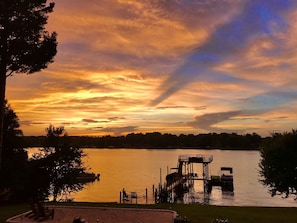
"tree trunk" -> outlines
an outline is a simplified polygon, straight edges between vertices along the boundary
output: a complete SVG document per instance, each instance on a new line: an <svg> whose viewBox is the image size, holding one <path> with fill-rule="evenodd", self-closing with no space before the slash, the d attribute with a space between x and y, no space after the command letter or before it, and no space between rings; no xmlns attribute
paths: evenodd
<svg viewBox="0 0 297 223"><path fill-rule="evenodd" d="M6 21L4 20L2 26L3 24L3 27L0 33L0 107L0 157L0 172L1 174L2 166L2 161L3 141L3 130L4 112L5 100L6 82L6 78L8 54L7 32L6 25ZM1 7L5 7L5 1L1 1Z"/></svg>
<svg viewBox="0 0 297 223"><path fill-rule="evenodd" d="M0 173L2 169L2 159L3 141L3 127L4 115L5 97L6 79L6 66L0 64L0 107L1 105L0 110Z"/></svg>

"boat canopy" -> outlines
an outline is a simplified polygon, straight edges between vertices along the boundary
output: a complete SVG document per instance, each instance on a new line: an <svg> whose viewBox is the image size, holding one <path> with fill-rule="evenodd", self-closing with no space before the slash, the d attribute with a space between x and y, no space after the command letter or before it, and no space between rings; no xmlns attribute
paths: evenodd
<svg viewBox="0 0 297 223"><path fill-rule="evenodd" d="M221 171L229 171L231 175L233 172L233 168L231 167L221 167Z"/></svg>

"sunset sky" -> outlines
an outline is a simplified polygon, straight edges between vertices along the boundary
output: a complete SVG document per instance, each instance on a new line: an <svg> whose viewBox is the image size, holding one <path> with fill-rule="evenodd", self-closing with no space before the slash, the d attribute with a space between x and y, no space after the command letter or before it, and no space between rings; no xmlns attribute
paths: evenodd
<svg viewBox="0 0 297 223"><path fill-rule="evenodd" d="M177 134L194 134L214 132L222 132L243 134L255 132L263 136L276 132L290 131L297 128L297 0L83 0L56 0L54 12L50 14L47 29L58 33L58 52L53 63L44 71L30 75L18 74L8 78L6 97L19 118L24 135L44 135L49 124L56 126L64 126L69 135L125 135L129 133L159 132Z"/></svg>

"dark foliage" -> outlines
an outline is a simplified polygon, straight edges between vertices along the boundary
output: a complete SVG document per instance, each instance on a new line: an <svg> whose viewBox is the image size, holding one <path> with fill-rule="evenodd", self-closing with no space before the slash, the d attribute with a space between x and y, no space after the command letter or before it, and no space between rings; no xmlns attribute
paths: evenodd
<svg viewBox="0 0 297 223"><path fill-rule="evenodd" d="M49 34L44 27L47 23L48 18L47 14L53 11L54 3L46 4L47 0L1 0L0 9L0 24L1 48L6 50L6 52L2 52L0 58L1 65L6 67L6 77L14 73L33 73L47 67L48 63L53 62L53 58L56 53L56 33Z"/></svg>
<svg viewBox="0 0 297 223"><path fill-rule="evenodd" d="M19 150L23 150L22 143L22 138L23 134L21 128L20 130L19 120L16 114L7 102L6 100L5 103L4 110L4 114L3 131L4 129L3 135L5 140L3 142L3 148L6 150L12 150L16 151Z"/></svg>
<svg viewBox="0 0 297 223"><path fill-rule="evenodd" d="M65 193L67 194L74 191L77 191L83 188L83 184L78 179L78 174L84 173L85 169L81 159L84 155L82 149L75 147L71 147L68 142L68 137L63 127L58 127L50 126L46 130L47 134L46 139L46 144L44 148L40 150L40 153L34 155L30 163L30 171L31 175L29 179L32 184L30 188L32 188L31 195L35 200L43 200L51 195L55 201L58 196Z"/></svg>
<svg viewBox="0 0 297 223"><path fill-rule="evenodd" d="M18 118L16 114L6 102L6 106L4 108L4 130L3 153L3 167L1 171L0 178L0 188L4 189L9 190L8 196L12 199L21 199L25 197L26 183L27 155L26 151L22 148L22 131L18 128L20 127Z"/></svg>
<svg viewBox="0 0 297 223"><path fill-rule="evenodd" d="M46 68L52 61L57 52L56 48L57 44L56 39L56 32L50 33L45 29L45 25L47 24L48 14L52 12L54 7L54 3L47 4L47 0L1 0L0 3L0 169L1 169L3 137L3 125L4 109L3 111L6 87L6 78L17 73L25 73L30 74Z"/></svg>
<svg viewBox="0 0 297 223"><path fill-rule="evenodd" d="M280 134L278 133L273 134L271 139L267 141L264 147L261 151L260 174L263 178L261 181L264 185L269 187L269 190L272 196L279 195L285 195L286 198L290 195L296 195L297 199L297 133L296 129L291 131L293 132Z"/></svg>

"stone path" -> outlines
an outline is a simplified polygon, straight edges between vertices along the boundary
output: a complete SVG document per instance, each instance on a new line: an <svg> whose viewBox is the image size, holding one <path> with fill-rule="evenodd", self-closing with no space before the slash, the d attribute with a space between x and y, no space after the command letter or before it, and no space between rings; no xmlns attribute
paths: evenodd
<svg viewBox="0 0 297 223"><path fill-rule="evenodd" d="M87 223L173 223L176 216L176 212L170 210L150 209L141 209L119 208L90 207L70 207L54 206L55 212L53 219L48 219L41 222L48 223L73 223L74 218L79 218L83 220ZM9 219L9 223L34 223L38 222L29 217L25 217L25 214L22 214Z"/></svg>

